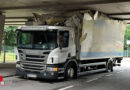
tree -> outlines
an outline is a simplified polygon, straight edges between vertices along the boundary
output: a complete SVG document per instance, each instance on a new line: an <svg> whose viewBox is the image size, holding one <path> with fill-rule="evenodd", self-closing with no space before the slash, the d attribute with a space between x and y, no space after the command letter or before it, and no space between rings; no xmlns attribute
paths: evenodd
<svg viewBox="0 0 130 90"><path fill-rule="evenodd" d="M16 44L17 38L16 40L17 34L16 29L19 27L16 26L6 26L4 29L3 36L3 40L2 44L5 45L11 46L15 46Z"/></svg>
<svg viewBox="0 0 130 90"><path fill-rule="evenodd" d="M130 26L129 24L126 28L124 39L124 49L127 49L127 40L130 40Z"/></svg>

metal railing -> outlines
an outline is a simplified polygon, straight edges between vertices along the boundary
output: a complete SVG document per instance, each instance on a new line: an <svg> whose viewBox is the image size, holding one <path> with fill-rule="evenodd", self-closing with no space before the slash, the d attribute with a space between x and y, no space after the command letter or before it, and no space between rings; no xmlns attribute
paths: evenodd
<svg viewBox="0 0 130 90"><path fill-rule="evenodd" d="M130 57L130 50L124 50L124 57Z"/></svg>
<svg viewBox="0 0 130 90"><path fill-rule="evenodd" d="M13 49L9 50L6 49L5 51L4 48L1 52L0 57L0 63L15 63L16 62L16 58L15 49L14 47Z"/></svg>

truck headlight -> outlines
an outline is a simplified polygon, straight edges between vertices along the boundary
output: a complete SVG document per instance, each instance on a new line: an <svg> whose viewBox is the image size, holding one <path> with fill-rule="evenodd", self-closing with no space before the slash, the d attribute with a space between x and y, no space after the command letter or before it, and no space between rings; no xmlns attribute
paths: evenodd
<svg viewBox="0 0 130 90"><path fill-rule="evenodd" d="M46 70L49 71L53 71L57 72L58 70L58 68L56 67L47 67Z"/></svg>

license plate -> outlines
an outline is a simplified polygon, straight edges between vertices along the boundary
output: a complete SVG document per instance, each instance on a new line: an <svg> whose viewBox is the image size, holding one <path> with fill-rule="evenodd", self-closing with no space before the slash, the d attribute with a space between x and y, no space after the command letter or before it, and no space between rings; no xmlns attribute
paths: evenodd
<svg viewBox="0 0 130 90"><path fill-rule="evenodd" d="M27 74L27 77L33 78L37 78L37 75L33 74Z"/></svg>

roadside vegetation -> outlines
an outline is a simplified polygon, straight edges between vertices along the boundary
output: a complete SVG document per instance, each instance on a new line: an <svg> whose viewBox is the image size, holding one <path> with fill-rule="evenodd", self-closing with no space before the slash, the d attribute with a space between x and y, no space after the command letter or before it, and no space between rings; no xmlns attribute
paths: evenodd
<svg viewBox="0 0 130 90"><path fill-rule="evenodd" d="M17 35L17 31L15 30L19 27L15 26L5 26L3 34L2 49L0 57L0 63L4 62L4 58L5 59L5 63L17 62L16 61L16 56L15 52L16 42L17 38L16 40ZM4 56L5 54L5 58Z"/></svg>
<svg viewBox="0 0 130 90"><path fill-rule="evenodd" d="M127 47L127 40L130 40L130 26L129 24L126 28L124 39L124 48L126 51ZM128 46L128 49L130 49L130 46Z"/></svg>

